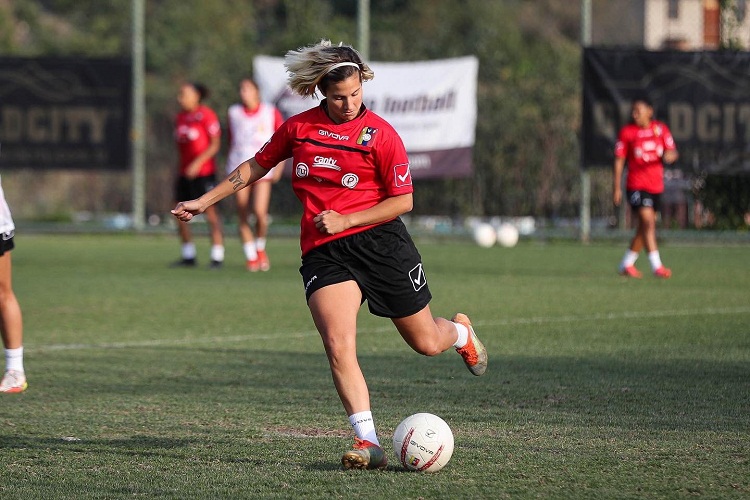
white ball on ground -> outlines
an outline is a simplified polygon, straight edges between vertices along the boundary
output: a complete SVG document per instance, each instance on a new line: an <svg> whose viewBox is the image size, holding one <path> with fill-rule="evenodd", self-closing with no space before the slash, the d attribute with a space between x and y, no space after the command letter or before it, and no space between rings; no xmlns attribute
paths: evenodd
<svg viewBox="0 0 750 500"><path fill-rule="evenodd" d="M486 248L492 247L496 243L497 237L496 231L494 229L490 224L486 223L479 223L474 227L473 232L473 237L475 242L480 246Z"/></svg>
<svg viewBox="0 0 750 500"><path fill-rule="evenodd" d="M513 225L509 223L503 223L498 227L496 237L498 243L503 247L509 248L514 247L518 243L519 237L519 232L517 228Z"/></svg>
<svg viewBox="0 0 750 500"><path fill-rule="evenodd" d="M451 458L454 447L454 439L452 431L446 422L438 416L430 413L418 413L405 418L397 427L393 436L393 445L397 460L408 470L423 472L437 472L447 465Z"/></svg>

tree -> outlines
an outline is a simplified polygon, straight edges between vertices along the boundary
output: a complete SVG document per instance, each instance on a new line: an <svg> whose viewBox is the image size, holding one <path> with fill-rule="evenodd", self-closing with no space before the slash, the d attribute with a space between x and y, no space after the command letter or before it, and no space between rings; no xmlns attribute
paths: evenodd
<svg viewBox="0 0 750 500"><path fill-rule="evenodd" d="M381 0L371 3L371 37L370 58L374 61L405 61L476 55L480 61L478 94L479 110L475 151L475 176L471 179L421 182L415 208L416 213L570 216L577 212L579 91L578 5L560 0L486 2L482 0ZM322 38L356 44L356 2L349 0L212 0L147 0L146 32L148 159L148 211L163 212L171 205L171 183L175 153L171 138L171 121L176 110L175 92L182 80L201 80L211 88L210 104L220 115L235 98L238 79L251 71L252 58L258 54L282 56L287 50L313 43ZM13 26L0 37L0 44L10 55L75 54L128 56L130 45L129 0L29 0L0 5L0 26ZM291 192L273 198L276 206L296 206L285 199ZM117 176L117 184L128 190L128 176Z"/></svg>

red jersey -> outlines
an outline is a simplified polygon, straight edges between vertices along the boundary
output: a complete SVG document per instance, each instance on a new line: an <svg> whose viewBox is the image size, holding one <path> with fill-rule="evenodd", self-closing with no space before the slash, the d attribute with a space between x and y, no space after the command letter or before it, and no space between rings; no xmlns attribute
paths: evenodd
<svg viewBox="0 0 750 500"><path fill-rule="evenodd" d="M208 107L201 105L192 112L183 111L178 114L175 121L175 140L178 147L180 159L180 176L184 175L187 167L193 160L209 147L212 138L220 136L221 132L220 124L216 114ZM213 156L201 166L198 176L207 176L215 174L217 168Z"/></svg>
<svg viewBox="0 0 750 500"><path fill-rule="evenodd" d="M269 169L289 157L293 158L292 186L303 207L300 244L303 255L312 249L333 240L369 229L377 224L353 227L335 235L322 234L315 226L313 218L323 210L333 210L343 215L367 209L389 197L412 193L413 189L407 153L401 139L391 125L374 113L366 109L356 119L340 124L334 123L325 112L323 100L321 105L289 118L254 157L261 167Z"/></svg>
<svg viewBox="0 0 750 500"><path fill-rule="evenodd" d="M626 185L626 189L631 191L642 190L655 194L662 193L664 189L662 156L666 150L675 150L676 146L671 133L666 124L653 119L648 127L642 128L632 123L624 126L620 131L615 148L615 157L626 159L628 170Z"/></svg>

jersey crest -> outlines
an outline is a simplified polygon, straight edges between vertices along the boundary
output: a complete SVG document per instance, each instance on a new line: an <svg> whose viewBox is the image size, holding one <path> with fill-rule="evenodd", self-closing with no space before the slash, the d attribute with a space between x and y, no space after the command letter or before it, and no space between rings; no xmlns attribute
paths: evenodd
<svg viewBox="0 0 750 500"><path fill-rule="evenodd" d="M365 126L360 133L357 140L357 144L363 146L367 146L374 137L378 130L378 129L366 126Z"/></svg>

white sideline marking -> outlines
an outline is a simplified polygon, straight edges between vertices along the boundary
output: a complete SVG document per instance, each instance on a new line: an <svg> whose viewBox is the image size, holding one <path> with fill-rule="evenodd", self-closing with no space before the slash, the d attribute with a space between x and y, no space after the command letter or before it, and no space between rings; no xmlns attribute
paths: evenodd
<svg viewBox="0 0 750 500"><path fill-rule="evenodd" d="M651 311L640 312L630 311L615 313L600 313L582 316L536 317L538 318L513 318L505 320L477 322L475 326L496 326L526 324L574 322L608 320L635 319L689 316L704 315L746 314L750 312L750 307L736 307L734 308L712 308L693 310Z"/></svg>
<svg viewBox="0 0 750 500"><path fill-rule="evenodd" d="M169 346L242 342L250 340L263 340L301 338L318 335L317 330L308 330L285 333L281 332L270 335L241 335L185 338L181 339L159 339L125 342L57 344L29 346L25 350L35 352L92 349L121 349L128 348ZM636 312L630 311L615 313L601 313L579 316L536 317L526 318L511 318L503 320L478 321L473 324L477 327L576 322L591 321L675 317L703 315L749 314L750 307L735 307L733 308L714 308L687 310L657 311ZM375 333L393 331L393 326L361 329L360 333Z"/></svg>

